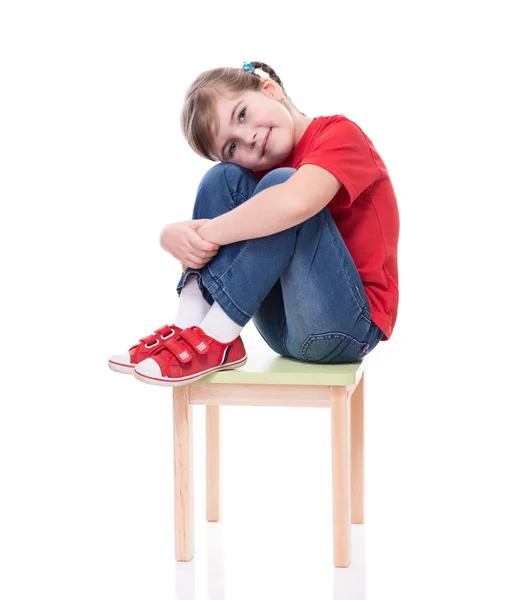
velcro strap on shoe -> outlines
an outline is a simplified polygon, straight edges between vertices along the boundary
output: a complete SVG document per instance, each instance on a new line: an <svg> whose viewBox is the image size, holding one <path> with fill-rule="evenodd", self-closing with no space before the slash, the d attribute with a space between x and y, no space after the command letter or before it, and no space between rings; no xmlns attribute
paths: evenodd
<svg viewBox="0 0 523 600"><path fill-rule="evenodd" d="M187 363L192 359L192 355L189 350L180 343L171 338L167 340L163 341L164 347L168 349L183 363Z"/></svg>
<svg viewBox="0 0 523 600"><path fill-rule="evenodd" d="M162 345L162 342L157 338L160 336L164 337L168 334L173 334L173 329L169 325L165 325L154 331L154 333L150 335L144 337L139 340L145 344L148 349L154 346Z"/></svg>
<svg viewBox="0 0 523 600"><path fill-rule="evenodd" d="M157 337L154 335L149 335L147 336L139 339L139 342L143 343L148 347L152 347L153 345L157 345L158 341Z"/></svg>
<svg viewBox="0 0 523 600"><path fill-rule="evenodd" d="M154 333L163 337L165 337L174 333L174 329L170 326L169 325L165 325L160 328L156 330L155 331Z"/></svg>
<svg viewBox="0 0 523 600"><path fill-rule="evenodd" d="M179 333L179 336L183 337L199 354L204 354L208 352L209 348L208 344L195 332L191 328L186 328Z"/></svg>

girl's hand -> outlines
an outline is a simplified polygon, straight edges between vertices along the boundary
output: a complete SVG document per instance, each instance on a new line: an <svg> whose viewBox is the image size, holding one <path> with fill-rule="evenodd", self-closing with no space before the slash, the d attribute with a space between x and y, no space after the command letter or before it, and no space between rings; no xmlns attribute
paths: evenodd
<svg viewBox="0 0 523 600"><path fill-rule="evenodd" d="M189 267L197 269L204 267L219 251L220 246L205 240L195 231L211 219L200 219L174 223L166 225L161 232L160 237L160 244L162 248L171 254L183 264L184 272Z"/></svg>

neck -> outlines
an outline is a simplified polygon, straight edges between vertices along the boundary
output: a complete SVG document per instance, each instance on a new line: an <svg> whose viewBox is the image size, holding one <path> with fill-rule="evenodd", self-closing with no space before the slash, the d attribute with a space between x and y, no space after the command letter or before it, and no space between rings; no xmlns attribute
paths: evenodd
<svg viewBox="0 0 523 600"><path fill-rule="evenodd" d="M294 139L294 146L296 146L299 141L307 128L312 121L312 119L302 114L296 110L293 106L289 106L288 108L293 120L295 128Z"/></svg>

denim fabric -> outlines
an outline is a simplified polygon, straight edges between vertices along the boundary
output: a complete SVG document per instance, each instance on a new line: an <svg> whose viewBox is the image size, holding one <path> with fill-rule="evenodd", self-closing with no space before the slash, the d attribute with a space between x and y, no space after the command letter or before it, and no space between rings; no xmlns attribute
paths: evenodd
<svg viewBox="0 0 523 600"><path fill-rule="evenodd" d="M346 363L360 360L374 349L384 334L371 320L370 309L358 271L327 207L301 224L268 236L236 242L221 247L217 255L201 269L188 268L178 283L177 294L181 293L186 277L191 273L197 273L199 287L209 304L216 302L235 323L244 326L251 319L262 337L272 350L281 355L303 361L319 363ZM230 163L218 163L205 174L198 188L192 219L212 219L233 209L265 188L285 182L296 170L292 168L280 168L267 173L259 183L252 171Z"/></svg>

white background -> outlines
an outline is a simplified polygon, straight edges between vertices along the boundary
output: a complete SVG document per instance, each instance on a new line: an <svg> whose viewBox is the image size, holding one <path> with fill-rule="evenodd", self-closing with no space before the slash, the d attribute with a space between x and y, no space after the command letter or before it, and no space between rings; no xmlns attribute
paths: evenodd
<svg viewBox="0 0 523 600"><path fill-rule="evenodd" d="M350 583L360 567L365 570L367 598L521 598L522 521L521 252L521 160L522 118L520 29L510 2L350 3L323 2L306 10L283 2L189 4L161 1L30 2L6 0L0 8L0 177L2 269L0 439L0 597L5 598L198 598L301 598L364 598ZM400 309L394 335L371 354L367 380L366 433L366 526L353 529L353 538L363 533L366 551L347 571L333 570L331 541L330 424L328 410L223 408L223 522L210 530L204 520L204 408L194 407L196 556L188 568L175 566L171 392L109 371L106 358L175 318L180 264L160 248L157 236L166 223L190 219L197 184L211 164L193 154L181 135L178 119L185 89L202 70L260 59L274 67L297 107L311 117L342 113L363 127L387 165L397 194L401 220L399 255ZM247 347L264 345L252 322L242 332ZM224 561L205 565L211 544Z"/></svg>

